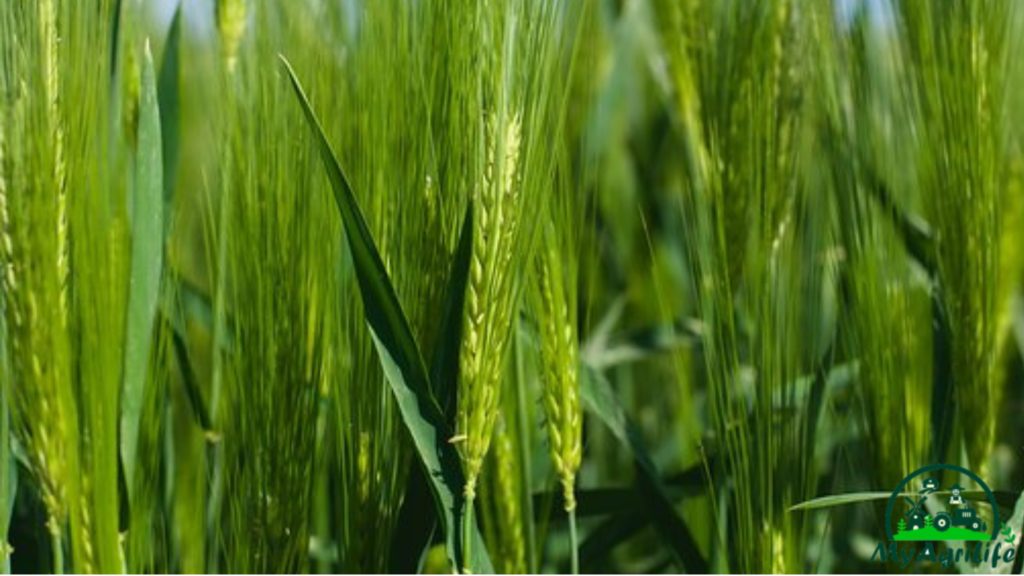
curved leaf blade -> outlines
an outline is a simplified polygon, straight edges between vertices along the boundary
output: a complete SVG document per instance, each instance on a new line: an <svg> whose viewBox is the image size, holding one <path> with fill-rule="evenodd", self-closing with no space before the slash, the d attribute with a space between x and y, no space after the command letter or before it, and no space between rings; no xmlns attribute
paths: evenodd
<svg viewBox="0 0 1024 576"><path fill-rule="evenodd" d="M471 202L467 207L457 249L448 281L440 331L443 337L439 338L432 357L431 376L434 391L445 414L451 415L456 397L455 393L459 367L459 353L462 336L462 320L471 260L473 220L473 208Z"/></svg>
<svg viewBox="0 0 1024 576"><path fill-rule="evenodd" d="M282 55L282 61L305 117L313 133L341 215L362 299L367 323L386 376L430 482L443 524L449 560L456 566L464 566L458 529L462 524L464 478L458 453L448 441L451 436L442 411L432 393L427 369L410 327L346 177L328 140L290 64ZM494 573L480 531L475 530L470 565L475 573Z"/></svg>
<svg viewBox="0 0 1024 576"><path fill-rule="evenodd" d="M600 373L581 363L581 370L585 376L581 379L581 396L587 408L603 422L617 439L629 450L637 466L637 492L659 534L688 573L707 573L708 567L688 527L676 511L654 463L637 429L615 398L613 390Z"/></svg>
<svg viewBox="0 0 1024 576"><path fill-rule="evenodd" d="M790 507L788 511L819 509L882 500L888 500L893 492L872 491L870 492L859 492L824 496L800 503ZM994 490L993 495L999 508L1012 508L1017 499L1016 495L1006 491ZM971 490L960 493L966 498L973 500L987 500L987 496L983 490ZM912 492L904 492L897 495L905 497L919 497L919 494ZM932 494L941 497L952 494L948 491L937 491Z"/></svg>

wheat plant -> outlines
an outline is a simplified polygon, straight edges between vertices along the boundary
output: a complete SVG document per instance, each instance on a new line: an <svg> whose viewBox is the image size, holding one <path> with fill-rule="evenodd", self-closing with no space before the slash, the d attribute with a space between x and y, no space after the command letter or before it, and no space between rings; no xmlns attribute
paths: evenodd
<svg viewBox="0 0 1024 576"><path fill-rule="evenodd" d="M1024 14L1013 0L451 0L215 0L6 0L0 4L0 567L4 572L197 573L707 573L878 572L894 568L872 557L892 490L909 472L939 462L967 467L993 490L993 504L971 477L936 473L941 490L958 481L980 520L1000 531L1004 551L1019 545L1024 338L1021 66L1017 61ZM976 567L940 555L941 569ZM1019 573L1023 555L998 565ZM891 516L912 510L897 497Z"/></svg>

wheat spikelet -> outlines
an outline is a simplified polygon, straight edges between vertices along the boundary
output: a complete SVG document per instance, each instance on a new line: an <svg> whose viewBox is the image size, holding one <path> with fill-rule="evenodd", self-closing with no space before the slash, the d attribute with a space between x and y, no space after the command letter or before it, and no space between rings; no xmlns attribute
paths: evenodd
<svg viewBox="0 0 1024 576"><path fill-rule="evenodd" d="M476 484L498 413L499 383L510 331L513 295L509 265L514 252L518 226L519 196L517 174L520 140L520 120L517 114L507 123L500 151L495 144L498 120L491 116L488 126L488 147L483 186L474 205L476 223L466 299L465 335L460 354L460 374L456 438L461 438L460 447L466 470L466 497L471 502L475 496Z"/></svg>

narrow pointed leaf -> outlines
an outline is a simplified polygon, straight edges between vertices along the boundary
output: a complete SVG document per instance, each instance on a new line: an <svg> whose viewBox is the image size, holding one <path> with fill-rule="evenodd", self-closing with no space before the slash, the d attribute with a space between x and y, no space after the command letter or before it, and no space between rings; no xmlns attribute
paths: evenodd
<svg viewBox="0 0 1024 576"><path fill-rule="evenodd" d="M458 361L462 330L462 317L469 271L472 242L472 204L467 209L457 249L449 275L439 337L432 356L430 379L433 386L432 390L438 400L447 423L451 429L459 365ZM390 565L392 571L408 573L418 572L437 526L437 518L431 507L431 492L421 469L417 468L412 471L400 514L399 524L403 528L395 532Z"/></svg>
<svg viewBox="0 0 1024 576"><path fill-rule="evenodd" d="M581 396L588 409L601 420L632 455L637 466L637 482L636 489L657 531L684 569L690 573L707 573L708 567L688 527L679 516L661 480L655 464L643 442L638 430L617 401L610 386L600 373L590 369L584 364L582 369Z"/></svg>
<svg viewBox="0 0 1024 576"><path fill-rule="evenodd" d="M888 500L893 492L871 491L824 496L791 506L788 511L826 508L873 501ZM1006 491L996 490L992 492L1000 509L1013 507L1017 499L1016 495ZM961 491L962 497L975 501L987 501L987 494L982 490L972 491ZM933 495L942 498L952 494L948 491L935 491ZM898 495L900 497L920 497L916 492L905 492Z"/></svg>
<svg viewBox="0 0 1024 576"><path fill-rule="evenodd" d="M458 453L450 443L451 433L440 407L433 395L425 363L350 186L294 72L287 60L281 57L305 117L313 133L330 182L343 223L363 303L367 323L386 376L432 488L444 529L449 560L456 566L463 567L461 542L458 536L462 522L464 478ZM493 573L482 537L475 531L470 564L474 573Z"/></svg>
<svg viewBox="0 0 1024 576"><path fill-rule="evenodd" d="M1015 503L1013 510L1005 526L1001 527L1001 531L1006 531L1009 527L1014 539L1011 545L1018 548L1021 542L1021 534L1024 534L1024 494L1021 494ZM1019 574L1022 573L1021 555L1019 553L1013 564L1013 573ZM999 539L1005 540L1002 534ZM1011 535L1004 535L1008 538Z"/></svg>
<svg viewBox="0 0 1024 576"><path fill-rule="evenodd" d="M152 57L147 43L142 74L138 144L132 202L132 242L129 296L126 323L120 425L120 447L129 494L132 489L135 469L138 432L155 318L159 297L163 260L163 182L160 120Z"/></svg>
<svg viewBox="0 0 1024 576"><path fill-rule="evenodd" d="M184 334L173 329L171 334L174 354L177 360L182 375L181 379L184 385L186 394L197 422L206 433L213 434L211 417L199 386L195 372L188 354L187 345L185 341Z"/></svg>
<svg viewBox="0 0 1024 576"><path fill-rule="evenodd" d="M434 390L444 414L452 416L456 397L455 392L459 366L459 353L462 336L464 302L470 267L472 247L473 216L472 203L467 208L458 246L449 276L439 338L434 351L431 368L431 380Z"/></svg>
<svg viewBox="0 0 1024 576"><path fill-rule="evenodd" d="M161 127L164 183L163 188L165 202L169 204L173 193L176 177L178 160L180 123L180 66L182 5L178 4L166 40L160 70L157 90L159 103Z"/></svg>

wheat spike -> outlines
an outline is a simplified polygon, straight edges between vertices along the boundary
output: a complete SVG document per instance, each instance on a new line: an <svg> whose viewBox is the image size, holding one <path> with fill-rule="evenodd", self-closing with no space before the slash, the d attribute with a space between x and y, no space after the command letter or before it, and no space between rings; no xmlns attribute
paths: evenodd
<svg viewBox="0 0 1024 576"><path fill-rule="evenodd" d="M541 354L543 381L543 406L546 418L552 460L562 485L566 511L573 511L576 505L574 491L575 477L580 465L582 449L582 421L577 375L578 353L573 320L570 313L569 295L566 290L561 259L552 226L549 221L548 243L541 249L537 259L541 308Z"/></svg>
<svg viewBox="0 0 1024 576"><path fill-rule="evenodd" d="M466 466L466 497L471 501L475 496L475 487L497 417L500 378L511 325L513 294L509 265L514 252L519 220L518 164L520 140L520 120L517 114L506 124L500 158L495 141L498 130L497 119L491 116L488 125L488 148L483 185L474 204L476 221L466 301L465 335L460 354L460 383L458 400L457 435L465 436L465 441L459 443ZM501 172L495 175L495 169L500 167Z"/></svg>

